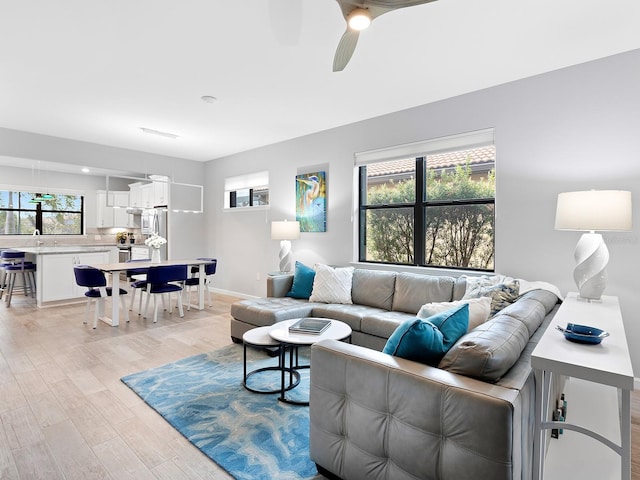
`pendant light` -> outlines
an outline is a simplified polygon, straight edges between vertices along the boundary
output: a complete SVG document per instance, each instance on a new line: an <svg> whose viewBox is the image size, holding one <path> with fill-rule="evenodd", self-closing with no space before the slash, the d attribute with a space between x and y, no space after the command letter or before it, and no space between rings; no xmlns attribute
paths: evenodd
<svg viewBox="0 0 640 480"><path fill-rule="evenodd" d="M45 198L40 193L36 193L34 197L28 202L31 204L37 204L43 202Z"/></svg>

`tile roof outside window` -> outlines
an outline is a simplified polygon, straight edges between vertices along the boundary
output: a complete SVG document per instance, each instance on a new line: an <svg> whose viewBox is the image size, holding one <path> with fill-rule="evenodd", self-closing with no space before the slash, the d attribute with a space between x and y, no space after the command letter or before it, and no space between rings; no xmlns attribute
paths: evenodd
<svg viewBox="0 0 640 480"><path fill-rule="evenodd" d="M427 155L427 169L451 168L460 165L465 165L468 160L470 165L479 164L483 164L495 161L495 145L471 149L455 151L431 155ZM367 174L368 178L393 175L413 172L415 169L415 158L404 159L374 163L367 166Z"/></svg>

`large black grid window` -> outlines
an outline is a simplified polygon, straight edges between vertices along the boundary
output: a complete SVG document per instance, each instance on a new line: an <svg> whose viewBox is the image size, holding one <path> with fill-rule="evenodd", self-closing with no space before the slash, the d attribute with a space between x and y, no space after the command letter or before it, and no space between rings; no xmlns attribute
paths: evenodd
<svg viewBox="0 0 640 480"><path fill-rule="evenodd" d="M84 198L80 195L54 194L43 194L27 192L0 190L0 235L32 235L36 230L43 235L83 235Z"/></svg>
<svg viewBox="0 0 640 480"><path fill-rule="evenodd" d="M489 271L494 270L495 148L491 145L475 148L463 149L413 158L370 163L359 167L359 261Z"/></svg>

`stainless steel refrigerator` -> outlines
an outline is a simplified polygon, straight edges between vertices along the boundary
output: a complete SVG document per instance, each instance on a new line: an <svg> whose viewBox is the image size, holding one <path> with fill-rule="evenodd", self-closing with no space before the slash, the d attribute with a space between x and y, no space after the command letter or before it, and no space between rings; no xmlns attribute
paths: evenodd
<svg viewBox="0 0 640 480"><path fill-rule="evenodd" d="M155 233L167 240L167 242L160 249L160 256L161 260L168 260L168 212L166 207L157 207L152 209L145 209L142 214L142 220L141 225L142 233L148 237Z"/></svg>

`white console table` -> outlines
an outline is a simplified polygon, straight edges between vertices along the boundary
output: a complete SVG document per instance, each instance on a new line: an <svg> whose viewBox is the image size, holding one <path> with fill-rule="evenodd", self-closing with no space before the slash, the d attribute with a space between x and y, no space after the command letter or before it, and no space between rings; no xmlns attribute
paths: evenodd
<svg viewBox="0 0 640 480"><path fill-rule="evenodd" d="M531 355L531 363L536 379L535 431L534 442L534 479L542 479L544 475L544 461L547 437L545 430L553 428L572 430L591 437L607 446L621 456L621 480L631 480L631 392L634 387L634 376L623 323L617 297L605 296L598 302L589 302L579 299L576 293L569 293ZM549 421L550 389L552 375L563 375L614 387L621 391L620 416L620 426L621 438L618 444L594 431L566 422ZM563 334L556 330L556 326L566 327L567 323L581 324L600 328L611 334L598 345L589 345L574 343L565 339Z"/></svg>

